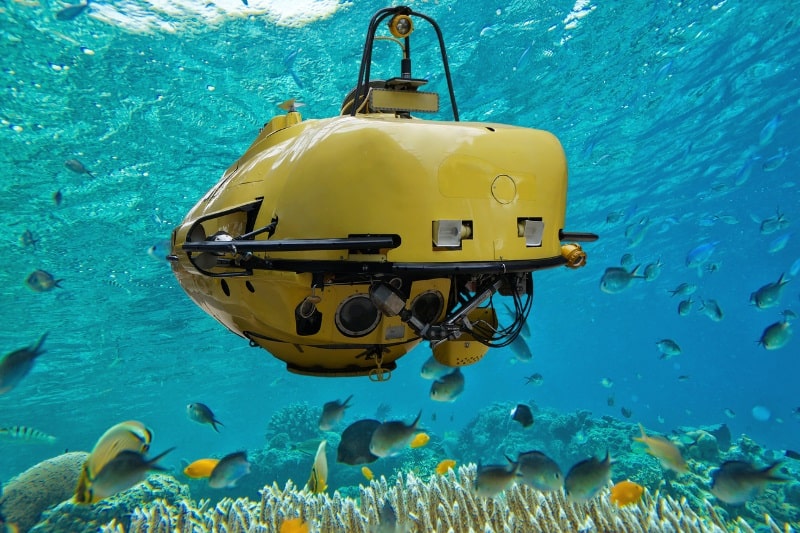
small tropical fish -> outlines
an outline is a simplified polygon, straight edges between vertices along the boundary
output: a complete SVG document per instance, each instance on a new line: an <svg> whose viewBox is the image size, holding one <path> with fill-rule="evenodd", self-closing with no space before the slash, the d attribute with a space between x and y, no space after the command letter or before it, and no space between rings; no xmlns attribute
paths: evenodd
<svg viewBox="0 0 800 533"><path fill-rule="evenodd" d="M690 312L694 301L690 298L680 301L678 307L678 314L681 316L687 316Z"/></svg>
<svg viewBox="0 0 800 533"><path fill-rule="evenodd" d="M352 465L366 464L374 462L379 457L370 451L370 445L372 437L376 430L381 424L380 420L367 419L354 422L343 431L339 445L337 449L337 462Z"/></svg>
<svg viewBox="0 0 800 533"><path fill-rule="evenodd" d="M88 0L84 3L69 5L60 10L56 14L56 19L62 21L67 21L75 19L79 15L88 7L89 3ZM80 164L77 160L72 159L66 162L74 161ZM68 166L69 170L77 171Z"/></svg>
<svg viewBox="0 0 800 533"><path fill-rule="evenodd" d="M768 247L768 253L773 254L783 250L786 246L792 234L791 233L787 233L776 238L771 241Z"/></svg>
<svg viewBox="0 0 800 533"><path fill-rule="evenodd" d="M307 455L311 455L315 454L319 446L321 439L319 438L312 438L299 442L295 443L291 443L289 446L290 450L295 451Z"/></svg>
<svg viewBox="0 0 800 533"><path fill-rule="evenodd" d="M780 114L776 114L762 129L759 136L759 144L762 146L769 144L773 138L774 134L778 127L783 121Z"/></svg>
<svg viewBox="0 0 800 533"><path fill-rule="evenodd" d="M322 413L319 420L318 426L321 431L331 431L336 425L340 423L344 416L346 410L349 406L349 402L353 395L349 395L342 403L338 400L331 401L324 404Z"/></svg>
<svg viewBox="0 0 800 533"><path fill-rule="evenodd" d="M63 193L59 190L52 194L52 196L53 200L56 205L56 206L60 206L63 200Z"/></svg>
<svg viewBox="0 0 800 533"><path fill-rule="evenodd" d="M601 489L607 485L610 480L612 466L613 462L607 451L604 461L593 457L576 463L569 471L565 479L565 490L568 501L573 502L584 502L589 500L599 493Z"/></svg>
<svg viewBox="0 0 800 533"><path fill-rule="evenodd" d="M633 279L643 279L644 277L637 274L639 266L636 266L630 273L627 269L619 267L610 267L605 270L600 282L600 290L608 294L613 294L620 293L628 287Z"/></svg>
<svg viewBox="0 0 800 533"><path fill-rule="evenodd" d="M33 233L27 228L20 237L20 243L24 246L31 246L36 250L36 243L39 242L39 239L35 239Z"/></svg>
<svg viewBox="0 0 800 533"><path fill-rule="evenodd" d="M670 339L663 339L656 342L656 344L661 354L659 358L662 359L668 359L677 355L681 354L681 348L674 340Z"/></svg>
<svg viewBox="0 0 800 533"><path fill-rule="evenodd" d="M28 347L16 350L5 355L0 361L0 395L7 393L16 387L29 373L32 369L37 358L45 352L42 348L43 343L47 337L48 333L44 333L40 338L35 345Z"/></svg>
<svg viewBox="0 0 800 533"><path fill-rule="evenodd" d="M520 423L524 428L530 427L534 422L534 418L531 410L529 406L525 404L517 404L511 411L511 419L516 421Z"/></svg>
<svg viewBox="0 0 800 533"><path fill-rule="evenodd" d="M660 258L656 263L651 263L647 265L644 270L644 277L645 281L653 281L659 277L661 273L663 264Z"/></svg>
<svg viewBox="0 0 800 533"><path fill-rule="evenodd" d="M132 487L145 480L149 471L154 470L163 471L167 470L155 463L175 448L173 447L163 452L150 460L146 459L142 453L130 450L124 450L120 452L99 471L90 488L91 498L89 503L95 503Z"/></svg>
<svg viewBox="0 0 800 533"><path fill-rule="evenodd" d="M790 276L797 276L800 272L800 258L798 258L791 265L789 270Z"/></svg>
<svg viewBox="0 0 800 533"><path fill-rule="evenodd" d="M370 481L374 478L374 474L371 470L371 469L366 466L362 466L361 471L363 476L369 481Z"/></svg>
<svg viewBox="0 0 800 533"><path fill-rule="evenodd" d="M643 216L637 223L628 225L625 230L625 234L629 246L632 247L638 246L643 240L646 234L647 229L651 226L651 222L648 216Z"/></svg>
<svg viewBox="0 0 800 533"><path fill-rule="evenodd" d="M210 424L215 431L219 432L217 425L223 425L220 421L215 418L215 416L209 407L203 403L195 402L187 405L187 413L190 419L202 424Z"/></svg>
<svg viewBox="0 0 800 533"><path fill-rule="evenodd" d="M61 288L60 283L63 279L56 280L53 275L43 270L34 270L26 279L26 285L32 290L36 292L46 292L51 290L56 287Z"/></svg>
<svg viewBox="0 0 800 533"><path fill-rule="evenodd" d="M705 316L709 317L712 321L719 322L724 318L724 314L722 310L717 301L712 299L706 300L701 299L702 305L700 310Z"/></svg>
<svg viewBox="0 0 800 533"><path fill-rule="evenodd" d="M162 240L148 247L147 252L148 256L156 260L161 261L166 261L168 256L171 252L171 248L170 241L166 240Z"/></svg>
<svg viewBox="0 0 800 533"><path fill-rule="evenodd" d="M687 375L679 375L677 379L678 379L679 382L684 382L689 380L691 376Z"/></svg>
<svg viewBox="0 0 800 533"><path fill-rule="evenodd" d="M771 172L776 170L784 164L790 153L786 148L780 147L776 154L764 160L762 164L762 169L766 172Z"/></svg>
<svg viewBox="0 0 800 533"><path fill-rule="evenodd" d="M793 332L788 321L784 320L779 322L774 323L767 327L762 334L761 338L756 342L768 350L773 350L781 348L786 345L791 338Z"/></svg>
<svg viewBox="0 0 800 533"><path fill-rule="evenodd" d="M308 523L301 518L297 517L298 518L293 518L284 520L281 524L280 528L279 533L309 533L310 527Z"/></svg>
<svg viewBox="0 0 800 533"><path fill-rule="evenodd" d="M435 468L436 473L440 475L444 475L449 470L454 468L456 464L456 461L451 459L445 459L439 462Z"/></svg>
<svg viewBox="0 0 800 533"><path fill-rule="evenodd" d="M89 171L86 168L79 160L75 159L69 159L64 162L65 167L74 172L78 174L86 174L95 179L95 176Z"/></svg>
<svg viewBox="0 0 800 533"><path fill-rule="evenodd" d="M411 442L409 446L412 448L417 448L425 446L430 440L430 436L426 433L422 432L415 435Z"/></svg>
<svg viewBox="0 0 800 533"><path fill-rule="evenodd" d="M601 379L600 384L605 388L610 388L614 385L613 381L609 378L605 377Z"/></svg>
<svg viewBox="0 0 800 533"><path fill-rule="evenodd" d="M785 274L782 273L777 282L767 284L761 287L755 292L750 295L750 302L760 309L764 309L773 307L779 304L783 288L790 280L784 278Z"/></svg>
<svg viewBox="0 0 800 533"><path fill-rule="evenodd" d="M719 242L720 241L714 241L712 242L704 243L697 246L688 253L686 257L685 263L688 268L697 268L699 274L701 274L701 268L703 264L709 260Z"/></svg>
<svg viewBox="0 0 800 533"><path fill-rule="evenodd" d="M465 380L460 368L455 368L452 372L434 381L431 386L430 397L433 400L443 402L454 402L461 394L464 390L465 384Z"/></svg>
<svg viewBox="0 0 800 533"><path fill-rule="evenodd" d="M474 485L475 494L479 497L492 497L502 492L511 486L514 482L519 470L519 464L511 461L510 465L492 465L482 466L478 468L477 474Z"/></svg>
<svg viewBox="0 0 800 533"><path fill-rule="evenodd" d="M706 263L704 270L709 273L714 273L718 272L721 266L721 263L717 262L712 262L707 264Z"/></svg>
<svg viewBox="0 0 800 533"><path fill-rule="evenodd" d="M563 475L558 465L550 457L539 451L530 451L518 454L517 462L519 465L519 476L522 482L540 491L549 491L560 489L563 485Z"/></svg>
<svg viewBox="0 0 800 533"><path fill-rule="evenodd" d="M203 459L199 459L191 463L183 469L183 473L189 478L196 479L208 478L219 462L219 459L209 458L205 458Z"/></svg>
<svg viewBox="0 0 800 533"><path fill-rule="evenodd" d="M531 384L535 386L541 385L543 382L543 378L542 374L538 373L534 373L534 374L525 377L526 383L525 382L526 385Z"/></svg>
<svg viewBox="0 0 800 533"><path fill-rule="evenodd" d="M725 461L716 471L711 474L711 492L720 500L728 504L736 505L744 503L761 493L767 484L773 482L785 482L790 480L775 473L781 465L779 461L759 470L747 461Z"/></svg>
<svg viewBox="0 0 800 533"><path fill-rule="evenodd" d="M620 411L624 418L631 418L632 414L632 410L626 407L621 407Z"/></svg>
<svg viewBox="0 0 800 533"><path fill-rule="evenodd" d="M374 455L378 457L386 457L393 456L398 454L409 445L415 432L421 416L421 410L414 421L409 426L401 421L391 421L382 423L377 427L372 435L369 446L369 451Z"/></svg>
<svg viewBox="0 0 800 533"><path fill-rule="evenodd" d="M621 257L620 264L622 267L627 268L634 264L635 263L635 259L633 254L631 253L626 253Z"/></svg>
<svg viewBox="0 0 800 533"><path fill-rule="evenodd" d="M520 362L527 362L533 360L533 354L526 338L520 334L511 343L510 347L515 359Z"/></svg>
<svg viewBox="0 0 800 533"><path fill-rule="evenodd" d="M231 453L222 458L210 474L208 484L212 488L227 488L234 487L239 479L250 473L250 464L247 459L245 451Z"/></svg>
<svg viewBox="0 0 800 533"><path fill-rule="evenodd" d="M130 420L115 425L108 429L98 440L84 464L76 487L74 499L76 503L92 503L92 485L96 477L103 467L116 457L121 451L132 451L143 453L148 452L152 437L152 431L138 421Z"/></svg>
<svg viewBox="0 0 800 533"><path fill-rule="evenodd" d="M684 296L688 296L692 294L696 291L697 287L696 285L689 283L680 283L674 290L669 291L672 297L677 295Z"/></svg>
<svg viewBox="0 0 800 533"><path fill-rule="evenodd" d="M328 466L326 452L326 447L327 441L324 440L320 442L312 467L309 480L306 485L312 493L319 493L323 492L327 489L328 471Z"/></svg>
<svg viewBox="0 0 800 533"><path fill-rule="evenodd" d="M663 468L671 470L679 474L684 474L688 472L688 465L682 456L680 451L674 443L665 437L647 435L641 423L639 425L641 436L632 438L634 441L644 443L647 447L647 453L651 455L659 460Z"/></svg>
<svg viewBox="0 0 800 533"><path fill-rule="evenodd" d="M629 480L618 482L618 483L611 487L610 492L610 501L619 507L623 507L628 505L637 504L641 499L644 493L644 487L636 483Z"/></svg>
<svg viewBox="0 0 800 533"><path fill-rule="evenodd" d="M435 380L453 371L453 368L441 363L432 355L423 364L420 371L421 378L431 380Z"/></svg>
<svg viewBox="0 0 800 533"><path fill-rule="evenodd" d="M723 413L729 418L735 418L736 414L732 409L728 408L724 408Z"/></svg>
<svg viewBox="0 0 800 533"><path fill-rule="evenodd" d="M16 426L0 427L0 438L5 438L29 441L38 441L50 443L54 443L57 438L36 429L25 426L15 425Z"/></svg>

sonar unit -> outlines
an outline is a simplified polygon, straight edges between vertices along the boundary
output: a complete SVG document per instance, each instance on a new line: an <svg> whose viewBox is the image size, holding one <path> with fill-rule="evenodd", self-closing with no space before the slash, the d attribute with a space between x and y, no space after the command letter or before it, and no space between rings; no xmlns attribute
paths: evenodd
<svg viewBox="0 0 800 533"><path fill-rule="evenodd" d="M188 214L172 235L170 261L179 283L196 304L228 328L286 363L289 372L321 376L367 376L376 381L388 380L398 359L424 340L429 342L438 361L454 367L477 363L490 348L507 346L516 339L530 312L533 294L533 271L560 266L575 268L585 265L586 255L577 242L596 240L595 234L564 232L568 166L559 140L549 132L503 124L460 121L442 34L436 21L405 6L380 9L370 21L357 81L337 117L303 121L293 99L283 104L285 112L265 125L253 143ZM430 23L437 36L454 120L423 120L415 114L439 111L439 94L421 90L427 80L411 77L410 40L415 20ZM370 77L374 43L381 40L395 41L401 49L400 76L380 81ZM502 303L512 311L504 322L495 307ZM375 34L388 18L388 36Z"/></svg>

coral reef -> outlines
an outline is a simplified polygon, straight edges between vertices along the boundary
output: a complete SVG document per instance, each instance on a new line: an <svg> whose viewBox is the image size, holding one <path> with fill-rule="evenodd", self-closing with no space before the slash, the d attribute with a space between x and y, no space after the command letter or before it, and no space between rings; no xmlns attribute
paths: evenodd
<svg viewBox="0 0 800 533"><path fill-rule="evenodd" d="M69 498L73 495L82 466L88 456L87 452L70 452L40 462L9 481L3 488L3 495L0 499L7 521L17 525L21 532L27 532L38 522L43 511Z"/></svg>
<svg viewBox="0 0 800 533"><path fill-rule="evenodd" d="M130 525L130 516L134 509L154 501L167 505L174 505L191 497L188 488L170 476L162 474L151 474L146 481L114 496L91 505L76 504L71 501L65 501L54 508L43 513L41 522L31 529L31 533L71 533L96 531L100 525L115 520L123 527Z"/></svg>
<svg viewBox="0 0 800 533"><path fill-rule="evenodd" d="M128 528L116 520L100 527L102 533L176 532L181 533L237 531L260 533L277 532L284 520L300 516L310 524L312 531L366 533L382 526L410 532L448 531L603 532L716 532L736 531L750 533L754 531L743 519L726 525L707 503L708 518L701 517L683 500L647 493L638 504L619 508L609 502L609 490L586 504L570 504L560 492L541 493L517 484L498 499L477 498L471 489L477 473L476 465L472 464L443 476L433 476L426 482L412 473L400 476L392 486L382 477L361 488L359 499L344 498L337 492L331 496L296 490L290 481L282 490L275 484L263 489L260 503L244 499L225 499L212 508L206 504L195 508L188 500L172 506L160 500L135 510ZM772 531L781 531L773 520L766 518L766 526Z"/></svg>

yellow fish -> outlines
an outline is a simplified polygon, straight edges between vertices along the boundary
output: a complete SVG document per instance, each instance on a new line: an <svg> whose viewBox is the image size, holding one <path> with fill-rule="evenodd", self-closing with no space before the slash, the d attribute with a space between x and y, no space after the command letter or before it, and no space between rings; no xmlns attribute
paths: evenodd
<svg viewBox="0 0 800 533"><path fill-rule="evenodd" d="M364 477L369 481L371 481L374 477L374 475L372 471L366 466L362 466L361 471Z"/></svg>
<svg viewBox="0 0 800 533"><path fill-rule="evenodd" d="M644 487L636 483L629 480L625 480L614 485L610 490L610 501L620 507L638 503L641 499L644 493Z"/></svg>
<svg viewBox="0 0 800 533"><path fill-rule="evenodd" d="M185 475L193 479L208 478L219 462L219 459L206 458L197 460L188 465L183 471Z"/></svg>
<svg viewBox="0 0 800 533"><path fill-rule="evenodd" d="M639 425L641 433L641 437L634 437L635 441L644 443L648 448L647 453L657 458L663 467L667 469L672 470L679 474L683 474L689 471L688 466L677 446L668 439L664 437L647 435L641 423Z"/></svg>
<svg viewBox="0 0 800 533"><path fill-rule="evenodd" d="M450 469L454 468L456 464L456 461L451 459L445 459L438 464L435 469L436 473L440 475L444 475Z"/></svg>
<svg viewBox="0 0 800 533"><path fill-rule="evenodd" d="M280 533L309 533L309 524L299 517L297 518L288 519L283 521L280 527Z"/></svg>
<svg viewBox="0 0 800 533"><path fill-rule="evenodd" d="M75 491L75 503L92 503L92 497L91 484L103 467L116 457L123 451L129 451L144 453L148 451L152 438L152 432L140 422L131 420L117 424L106 431L97 442L84 464Z"/></svg>
<svg viewBox="0 0 800 533"><path fill-rule="evenodd" d="M326 445L327 441L323 440L319 444L307 486L311 492L316 493L324 492L327 488L328 467L326 453Z"/></svg>
<svg viewBox="0 0 800 533"><path fill-rule="evenodd" d="M410 444L410 448L416 448L424 446L429 442L430 436L425 433L418 433L413 439Z"/></svg>

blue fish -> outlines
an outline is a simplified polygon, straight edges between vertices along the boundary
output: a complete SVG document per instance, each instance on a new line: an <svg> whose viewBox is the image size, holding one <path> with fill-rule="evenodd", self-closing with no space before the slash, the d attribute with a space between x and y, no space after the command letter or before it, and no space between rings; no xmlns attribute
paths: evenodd
<svg viewBox="0 0 800 533"><path fill-rule="evenodd" d="M714 242L704 243L697 246L688 253L686 259L686 266L690 268L697 268L699 274L701 271L701 267L710 257L719 243L719 241L712 241Z"/></svg>
<svg viewBox="0 0 800 533"><path fill-rule="evenodd" d="M759 138L759 142L762 146L768 144L772 139L777 128L782 122L782 118L780 114L776 114L761 130Z"/></svg>
<svg viewBox="0 0 800 533"><path fill-rule="evenodd" d="M791 232L778 237L771 241L769 245L768 252L771 253L777 253L785 248L791 236Z"/></svg>
<svg viewBox="0 0 800 533"><path fill-rule="evenodd" d="M789 153L785 148L781 147L776 155L768 158L764 161L762 165L762 169L766 172L770 172L776 170L781 167L788 157Z"/></svg>

